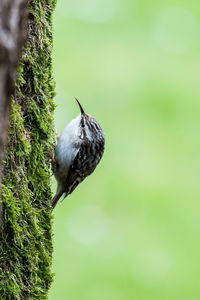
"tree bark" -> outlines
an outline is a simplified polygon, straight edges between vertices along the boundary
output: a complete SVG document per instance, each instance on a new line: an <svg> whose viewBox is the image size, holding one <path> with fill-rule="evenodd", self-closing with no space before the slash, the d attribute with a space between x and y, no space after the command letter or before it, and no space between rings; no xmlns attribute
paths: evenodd
<svg viewBox="0 0 200 300"><path fill-rule="evenodd" d="M26 0L1 0L0 3L0 164L3 157L4 147L7 137L8 119L9 111L10 107L11 97L14 93L14 84L18 61L25 34L25 28L24 23L26 12ZM1 179L1 172L0 174L0 181Z"/></svg>
<svg viewBox="0 0 200 300"><path fill-rule="evenodd" d="M53 101L54 91L54 83L52 75L52 63L51 59L52 45L52 14L56 0L30 0L28 4L28 15L26 29L27 34L25 46L20 56L20 49L23 41L24 31L23 19L25 0L0 0L0 137L0 158L2 159L2 149L5 148L5 152L2 170L1 198L3 205L3 226L0 238L0 295L1 300L14 299L47 299L48 290L52 281L51 264L52 258L51 209L50 166L48 153L54 148L53 127L53 117L54 105ZM9 110L9 129L7 147L5 144ZM18 64L17 77L15 82L15 71ZM4 5L8 15L3 12ZM21 59L18 63L19 54Z"/></svg>

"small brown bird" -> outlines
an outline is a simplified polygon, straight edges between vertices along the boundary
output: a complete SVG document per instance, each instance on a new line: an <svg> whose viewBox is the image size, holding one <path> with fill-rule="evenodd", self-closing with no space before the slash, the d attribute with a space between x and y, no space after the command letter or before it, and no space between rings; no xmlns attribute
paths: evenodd
<svg viewBox="0 0 200 300"><path fill-rule="evenodd" d="M81 113L66 126L58 139L58 142L55 149L54 158L52 162L52 169L57 181L57 190L52 202L53 209L62 195L61 201L70 194L71 194L76 187L89 175L93 172L102 157L104 150L104 146L105 140L103 131L97 121L89 115L85 113L79 101L75 98L79 106Z"/></svg>

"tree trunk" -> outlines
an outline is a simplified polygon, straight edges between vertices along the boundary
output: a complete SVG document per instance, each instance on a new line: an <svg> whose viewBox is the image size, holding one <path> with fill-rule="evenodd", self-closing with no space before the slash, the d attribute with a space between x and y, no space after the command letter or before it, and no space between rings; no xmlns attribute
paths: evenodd
<svg viewBox="0 0 200 300"><path fill-rule="evenodd" d="M9 112L9 104L10 94L12 94L10 111L8 140L2 170L1 198L3 205L3 225L0 240L0 296L1 300L16 299L47 299L48 290L52 281L51 264L52 249L51 226L51 202L49 153L53 148L54 144L53 131L53 110L54 82L52 76L52 64L51 60L52 42L52 14L56 0L33 0L29 2L27 24L27 40L20 59L14 93L12 88L6 97L6 112ZM6 127L0 127L4 132L3 141L0 129L0 150L2 154L1 144L4 145ZM14 5L21 0L0 0ZM9 90L10 80L5 82L5 88ZM1 97L0 104L0 117L3 103ZM0 80L2 75L1 68L2 61L0 58ZM10 74L14 77L14 68ZM5 68L8 61L4 61ZM0 43L1 41L1 30L0 32ZM0 98L2 91L0 88Z"/></svg>
<svg viewBox="0 0 200 300"><path fill-rule="evenodd" d="M9 113L11 100L11 95L14 94L15 83L17 67L20 53L24 41L25 31L25 24L24 22L26 14L26 10L27 0L1 0L0 3L0 167L2 162L4 152L4 148L6 143L7 138L8 124ZM0 229L2 229L3 223L3 207L1 202L0 204ZM1 184L2 167L0 169L0 182Z"/></svg>

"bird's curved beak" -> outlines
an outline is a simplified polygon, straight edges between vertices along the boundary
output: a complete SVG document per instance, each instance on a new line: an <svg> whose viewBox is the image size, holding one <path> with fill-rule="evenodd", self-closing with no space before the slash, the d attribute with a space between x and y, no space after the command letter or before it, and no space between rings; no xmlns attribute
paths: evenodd
<svg viewBox="0 0 200 300"><path fill-rule="evenodd" d="M76 97L75 99L77 102L79 106L81 113L81 115L84 115L85 113L80 103Z"/></svg>

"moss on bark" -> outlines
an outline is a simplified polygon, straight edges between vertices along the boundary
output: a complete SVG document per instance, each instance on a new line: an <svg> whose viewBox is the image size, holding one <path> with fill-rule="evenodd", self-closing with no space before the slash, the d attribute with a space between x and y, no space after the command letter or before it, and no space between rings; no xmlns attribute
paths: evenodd
<svg viewBox="0 0 200 300"><path fill-rule="evenodd" d="M49 288L52 281L51 265L52 255L52 248L51 225L52 219L50 201L51 200L49 151L53 148L54 143L53 130L53 117L54 105L53 101L54 91L54 83L52 75L52 63L51 59L52 43L52 14L56 0L31 0L29 4L29 18L27 28L27 40L19 66L15 93L13 97L10 115L9 135L4 164L3 179L1 187L1 193L4 210L4 227L1 233L0 242L0 298L5 300L12 299L46 299Z"/></svg>

